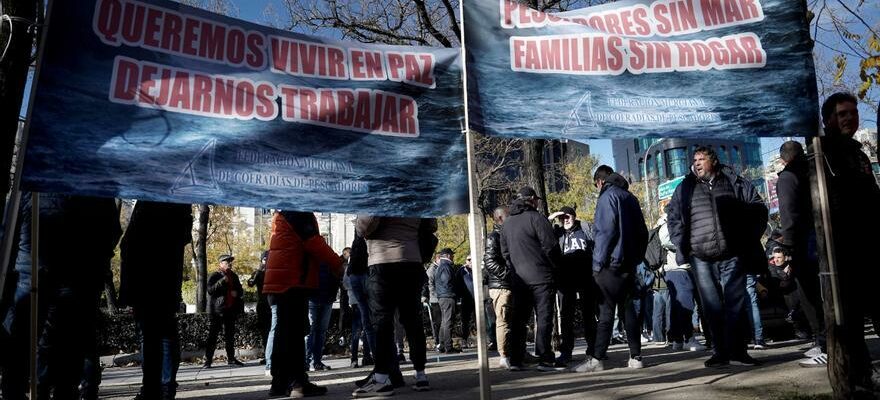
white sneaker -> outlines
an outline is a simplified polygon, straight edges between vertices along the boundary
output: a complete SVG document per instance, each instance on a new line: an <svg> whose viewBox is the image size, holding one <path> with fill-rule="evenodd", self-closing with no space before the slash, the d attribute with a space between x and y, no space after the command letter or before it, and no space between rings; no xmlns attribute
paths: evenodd
<svg viewBox="0 0 880 400"><path fill-rule="evenodd" d="M810 349L803 353L806 358L812 358L817 356L823 353L821 349L821 347L817 346Z"/></svg>
<svg viewBox="0 0 880 400"><path fill-rule="evenodd" d="M827 355L823 353L808 359L798 362L799 366L806 368L812 368L823 367L827 366L828 362Z"/></svg>
<svg viewBox="0 0 880 400"><path fill-rule="evenodd" d="M672 350L675 351L682 351L684 348L684 343L682 342L673 342L672 346Z"/></svg>
<svg viewBox="0 0 880 400"><path fill-rule="evenodd" d="M639 358L630 358L628 362L628 368L633 369L640 369L644 368L643 361L642 363L641 357L637 357Z"/></svg>
<svg viewBox="0 0 880 400"><path fill-rule="evenodd" d="M572 371L580 373L591 372L596 372L604 370L604 365L603 361L588 356L586 360L575 367Z"/></svg>
<svg viewBox="0 0 880 400"><path fill-rule="evenodd" d="M499 361L499 367L504 368L506 369L510 367L509 358L507 357L501 357Z"/></svg>
<svg viewBox="0 0 880 400"><path fill-rule="evenodd" d="M706 350L706 347L699 342L695 337L691 337L688 341L687 344L687 348L691 351L702 351Z"/></svg>
<svg viewBox="0 0 880 400"><path fill-rule="evenodd" d="M273 375L271 375L271 370L267 369L265 371L265 376L269 377Z"/></svg>

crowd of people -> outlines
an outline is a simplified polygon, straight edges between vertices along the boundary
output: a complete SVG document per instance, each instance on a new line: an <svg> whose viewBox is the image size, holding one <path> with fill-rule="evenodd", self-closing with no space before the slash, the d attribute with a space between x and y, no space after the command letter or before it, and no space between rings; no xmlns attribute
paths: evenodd
<svg viewBox="0 0 880 400"><path fill-rule="evenodd" d="M355 241L339 255L323 240L313 212L279 211L274 214L269 250L262 254L260 267L244 282L258 291L257 313L265 351L266 374L272 376L268 398L299 398L325 394L328 389L310 382L308 372L329 370L322 357L334 301L340 296L350 324L351 367L371 366L371 371L355 382L352 397L388 397L407 383L400 369L406 348L414 371L410 387L416 391L431 390L426 370L428 344L423 323L428 320L436 353L456 353L470 346L475 312L485 312L490 348L500 354L498 365L509 370L596 372L611 366L608 350L612 343L627 343L627 368L643 368L642 346L649 341L676 351L710 351L705 367L762 364L748 352L766 347L758 303L764 292L779 293L799 333L811 335L815 346L804 354L803 367L824 367L828 363L825 320L807 155L799 141L783 143L779 155L785 165L777 183L781 229L763 244L768 218L767 206L751 182L723 164L711 147L695 148L691 171L677 188L657 223L649 229L637 198L629 190L629 181L603 164L592 175L599 193L591 223L579 218L575 207L566 206L547 216L540 213L542 199L532 187L520 188L512 205L495 208L482 259L455 266L453 249L438 249L435 219L357 216ZM174 399L180 354L176 313L180 307L183 251L191 239L191 206L138 201L123 236L114 200L41 194L39 339L37 387L39 399L96 399L101 370L96 367L95 319L100 295L117 242L121 239L121 304L132 308L141 337L143 381L137 400ZM843 325L835 328L854 367L849 376L852 390L873 391L876 377L864 339L864 318L880 321L880 305L863 299L880 275L858 258L878 240L880 192L866 157L852 136L858 128L857 99L844 93L832 95L822 107L829 195ZM26 195L21 209L14 260L1 308L2 399L26 399L29 366L31 231L31 205ZM242 281L233 269L234 256L222 255L218 270L208 277L210 324L204 368L212 367L219 334L223 329L227 364L242 365L235 355L235 320L244 310ZM582 332L587 347L583 358L574 356L575 332ZM484 283L475 282L473 268L483 268ZM453 340L456 318L461 321L458 347ZM561 340L555 352L551 342L555 328ZM485 304L475 305L476 291L484 292ZM526 349L534 326L534 355Z"/></svg>

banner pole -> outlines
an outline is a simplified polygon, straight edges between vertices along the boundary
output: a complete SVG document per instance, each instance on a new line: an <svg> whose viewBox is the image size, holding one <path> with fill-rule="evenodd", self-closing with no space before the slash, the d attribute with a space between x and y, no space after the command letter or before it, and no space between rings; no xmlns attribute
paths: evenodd
<svg viewBox="0 0 880 400"><path fill-rule="evenodd" d="M39 339L38 303L39 259L39 222L40 214L39 193L33 192L31 195L31 255L32 261L31 265L30 306L30 352L29 356L30 364L30 399L37 399L37 347Z"/></svg>
<svg viewBox="0 0 880 400"><path fill-rule="evenodd" d="M482 264L483 256L483 233L478 224L478 218L483 218L478 205L479 192L476 167L474 135L469 128L468 95L467 54L465 42L465 25L464 0L459 2L460 17L461 43L464 110L464 132L466 136L469 192L469 238L474 291L475 313L477 329L480 394L480 400L491 400L491 384L489 378L489 370L488 351L484 301Z"/></svg>
<svg viewBox="0 0 880 400"><path fill-rule="evenodd" d="M40 75L48 28L49 18L52 8L53 0L49 0L45 16L37 15L37 20L45 24L37 27L40 41L38 46L35 71L30 93L26 119L21 134L21 138L16 156L12 183L3 220L4 226L4 234L2 238L2 258L0 264L0 300L6 295L4 292L9 265L15 260L10 260L12 252L13 238L16 232L21 198L20 185L24 159L27 145L38 80ZM38 1L38 15L42 10L43 1Z"/></svg>

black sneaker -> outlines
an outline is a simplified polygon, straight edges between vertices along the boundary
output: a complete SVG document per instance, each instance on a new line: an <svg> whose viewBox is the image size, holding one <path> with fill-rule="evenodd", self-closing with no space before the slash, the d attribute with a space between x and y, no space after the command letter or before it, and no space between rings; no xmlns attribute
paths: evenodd
<svg viewBox="0 0 880 400"><path fill-rule="evenodd" d="M268 399L287 398L290 396L290 392L285 388L276 388L272 387L274 388L270 388L268 395Z"/></svg>
<svg viewBox="0 0 880 400"><path fill-rule="evenodd" d="M544 372L550 372L561 371L565 369L565 367L557 367L554 363L548 362L540 362L537 367L536 369L539 371Z"/></svg>
<svg viewBox="0 0 880 400"><path fill-rule="evenodd" d="M353 359L352 361L351 359L350 367L353 368L360 368L359 364L358 363L357 359Z"/></svg>
<svg viewBox="0 0 880 400"><path fill-rule="evenodd" d="M399 371L396 372L389 375L389 382L390 380L392 386L396 389L405 387L406 385L404 378L401 372Z"/></svg>
<svg viewBox="0 0 880 400"><path fill-rule="evenodd" d="M293 384L289 397L292 398L300 398L318 396L325 395L328 391L326 387L316 385L310 382L305 382L307 383L301 385L297 384Z"/></svg>
<svg viewBox="0 0 880 400"><path fill-rule="evenodd" d="M720 367L729 365L729 360L726 359L717 355L713 355L704 363L705 367L710 368Z"/></svg>
<svg viewBox="0 0 880 400"><path fill-rule="evenodd" d="M371 372L364 378L358 380L354 382L354 383L357 388L361 388L365 386L371 382L373 380L374 374L375 373Z"/></svg>
<svg viewBox="0 0 880 400"><path fill-rule="evenodd" d="M394 395L394 388L390 382L379 383L373 379L368 384L353 391L352 397L357 398L389 397Z"/></svg>
<svg viewBox="0 0 880 400"><path fill-rule="evenodd" d="M416 380L416 383L412 387L413 390L419 392L430 391L431 387L430 389L429 383L427 379L423 379L425 380Z"/></svg>
<svg viewBox="0 0 880 400"><path fill-rule="evenodd" d="M244 364L240 361L234 358L231 359L227 361L227 365L233 366L244 366Z"/></svg>
<svg viewBox="0 0 880 400"><path fill-rule="evenodd" d="M749 366L759 366L763 364L762 362L752 357L747 354L743 354L735 357L731 357L731 361L735 362L742 365Z"/></svg>

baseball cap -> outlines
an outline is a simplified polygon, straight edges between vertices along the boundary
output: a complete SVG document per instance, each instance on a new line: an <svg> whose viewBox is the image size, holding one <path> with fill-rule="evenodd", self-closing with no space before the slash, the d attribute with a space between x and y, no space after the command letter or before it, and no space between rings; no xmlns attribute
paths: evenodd
<svg viewBox="0 0 880 400"><path fill-rule="evenodd" d="M526 198L531 197L536 199L540 199L540 198L535 190L531 187L526 186L522 188L518 191L517 196L519 198Z"/></svg>
<svg viewBox="0 0 880 400"><path fill-rule="evenodd" d="M565 206L560 208L560 211L564 213L573 216L571 217L576 217L576 213L574 209L573 208L568 206Z"/></svg>
<svg viewBox="0 0 880 400"><path fill-rule="evenodd" d="M226 254L219 256L219 261L221 262L226 261L230 261L230 262L234 260L234 257L230 255Z"/></svg>

